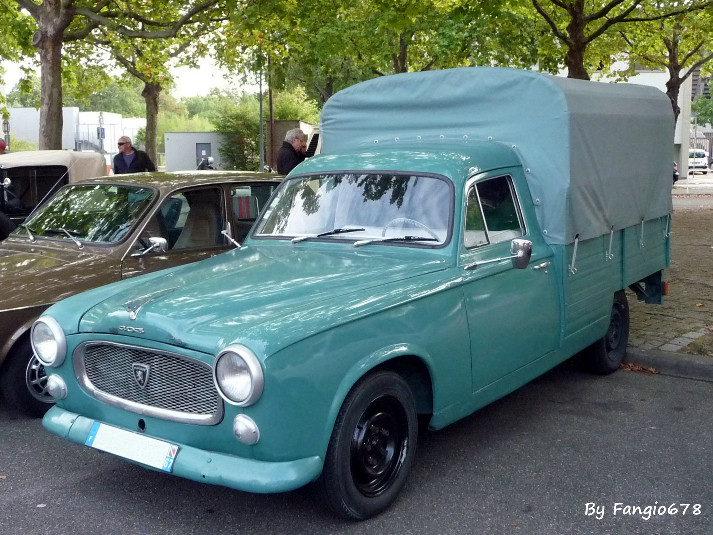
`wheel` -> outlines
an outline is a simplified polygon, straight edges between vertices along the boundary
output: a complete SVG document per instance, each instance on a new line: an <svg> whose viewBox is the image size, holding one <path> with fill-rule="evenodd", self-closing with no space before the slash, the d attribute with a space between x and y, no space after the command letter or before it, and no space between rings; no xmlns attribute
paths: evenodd
<svg viewBox="0 0 713 535"><path fill-rule="evenodd" d="M411 226L425 230L431 237L437 240L439 239L437 235L426 225L416 220L408 218L395 218L388 222L384 227L382 231L382 237L385 237L386 232L389 228L398 224L402 225L406 224Z"/></svg>
<svg viewBox="0 0 713 535"><path fill-rule="evenodd" d="M0 385L7 401L21 412L32 417L41 417L54 403L54 399L47 393L47 377L45 369L38 359L34 356L29 339L25 339L10 353L3 367L0 377Z"/></svg>
<svg viewBox="0 0 713 535"><path fill-rule="evenodd" d="M611 373L617 370L623 361L626 351L629 334L629 311L627 299L624 290L615 293L611 314L610 324L605 336L584 350L584 355L589 368L592 372L603 375Z"/></svg>
<svg viewBox="0 0 713 535"><path fill-rule="evenodd" d="M317 496L333 513L350 520L364 520L380 513L391 505L404 485L414 459L418 426L418 422L412 393L406 382L397 373L382 371L365 377L354 386L346 398L338 415L329 444L322 473L316 484Z"/></svg>

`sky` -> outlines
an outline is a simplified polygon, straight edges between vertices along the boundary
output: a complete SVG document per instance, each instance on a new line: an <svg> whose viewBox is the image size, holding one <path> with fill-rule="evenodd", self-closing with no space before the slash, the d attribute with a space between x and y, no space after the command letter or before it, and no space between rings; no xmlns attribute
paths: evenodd
<svg viewBox="0 0 713 535"><path fill-rule="evenodd" d="M207 95L213 87L221 89L241 88L248 92L258 92L257 84L242 85L239 77L235 76L226 77L228 73L220 69L211 62L209 58L200 59L198 69L182 67L172 69L176 84L171 93L177 99L194 96ZM5 72L4 76L5 84L0 86L0 90L4 94L9 93L23 75L19 65L7 62L1 62Z"/></svg>

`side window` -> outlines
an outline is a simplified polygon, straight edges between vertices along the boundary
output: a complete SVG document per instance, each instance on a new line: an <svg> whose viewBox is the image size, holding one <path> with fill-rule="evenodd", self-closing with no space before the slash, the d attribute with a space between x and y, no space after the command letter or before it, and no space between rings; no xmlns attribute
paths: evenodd
<svg viewBox="0 0 713 535"><path fill-rule="evenodd" d="M465 246L469 248L506 241L520 237L524 234L524 230L513 185L510 177L502 176L481 181L474 184L468 190L466 211L464 239Z"/></svg>
<svg viewBox="0 0 713 535"><path fill-rule="evenodd" d="M240 243L244 240L256 219L265 206L275 188L273 184L252 184L235 186L231 188L232 203L237 223L234 237Z"/></svg>
<svg viewBox="0 0 713 535"><path fill-rule="evenodd" d="M224 243L221 233L224 219L222 211L221 192L220 188L203 188L196 190L189 190L175 193L164 200L159 210L148 223L146 230L149 236L162 237L168 240L168 250L175 250L217 246Z"/></svg>

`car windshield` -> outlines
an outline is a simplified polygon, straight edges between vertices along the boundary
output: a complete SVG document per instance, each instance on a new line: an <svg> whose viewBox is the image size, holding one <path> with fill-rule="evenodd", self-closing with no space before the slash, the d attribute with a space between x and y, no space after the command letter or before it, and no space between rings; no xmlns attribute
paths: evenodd
<svg viewBox="0 0 713 535"><path fill-rule="evenodd" d="M286 181L266 208L255 229L254 237L270 237L291 238L293 242L316 238L323 239L348 239L360 244L373 243L407 243L413 246L441 246L448 240L453 202L453 189L447 179L431 176L419 176L404 174L342 173L338 174L323 174L297 177Z"/></svg>
<svg viewBox="0 0 713 535"><path fill-rule="evenodd" d="M87 242L109 243L121 240L152 201L156 194L152 188L123 185L100 184L102 185L76 185L63 188L14 231L14 235L43 236L64 239L75 239Z"/></svg>

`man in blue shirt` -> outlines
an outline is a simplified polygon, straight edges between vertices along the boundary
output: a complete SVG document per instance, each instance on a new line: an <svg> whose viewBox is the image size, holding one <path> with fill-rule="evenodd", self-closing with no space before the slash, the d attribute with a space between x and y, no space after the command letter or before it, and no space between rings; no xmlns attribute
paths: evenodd
<svg viewBox="0 0 713 535"><path fill-rule="evenodd" d="M132 143L130 138L126 136L119 137L118 146L119 153L114 157L113 164L114 174L121 174L148 171L156 171L156 167L147 154L143 151L133 148Z"/></svg>

